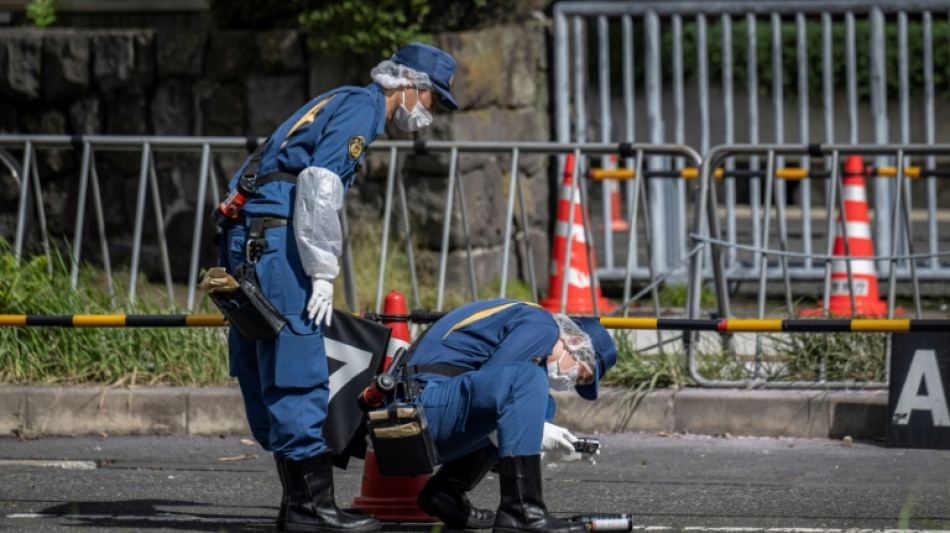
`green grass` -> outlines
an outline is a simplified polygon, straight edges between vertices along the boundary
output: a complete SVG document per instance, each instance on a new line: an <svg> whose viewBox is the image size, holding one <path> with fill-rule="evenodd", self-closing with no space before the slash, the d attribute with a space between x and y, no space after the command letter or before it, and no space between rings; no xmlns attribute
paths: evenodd
<svg viewBox="0 0 950 533"><path fill-rule="evenodd" d="M686 307L688 296L688 288L686 285L668 284L664 284L659 291L658 296L659 303L661 307L668 307L681 308ZM701 288L700 299L700 303L701 307L713 307L716 302L715 294L704 286Z"/></svg>
<svg viewBox="0 0 950 533"><path fill-rule="evenodd" d="M419 302L413 301L409 262L404 242L393 238L388 246L383 292L384 296L394 289L405 296L408 309L419 308L434 310L438 301L438 263L421 256L418 244L414 249L419 296ZM359 311L374 311L378 280L380 257L381 228L368 225L362 225L350 234L350 241L353 245L352 251ZM467 274L464 280L446 280L446 288L443 297L443 310L450 310L472 301ZM530 287L525 282L509 280L506 286L506 297L527 300L532 298ZM496 298L500 293L500 279L478 288L478 299ZM337 276L334 288L334 305L338 308L346 308L345 295L342 276Z"/></svg>
<svg viewBox="0 0 950 533"><path fill-rule="evenodd" d="M233 382L228 373L226 328L100 328L0 327L0 384L17 384L134 386L141 385L198 386L226 385ZM61 255L55 254L49 263L44 255L25 259L18 266L9 244L0 240L0 314L14 315L133 314L168 314L185 312L180 302L169 302L163 286L140 279L136 287L137 300L133 305L128 302L128 273L119 272L114 278L114 298L105 291L106 281L101 270L87 266L81 267L77 289L71 288L68 265ZM380 254L378 229L364 229L352 238L359 311L374 311ZM384 294L396 289L406 296L410 310L414 307L407 257L403 243L393 242L389 245ZM423 265L418 268L421 307L435 310L438 272ZM450 284L443 299L443 308L448 310L470 301L468 285ZM519 282L508 282L506 294L510 298L531 299L530 288ZM342 278L335 281L335 307L346 308ZM479 289L479 298L496 297L501 284L496 281ZM197 313L219 313L204 295L199 293ZM188 287L177 287L177 292L184 293Z"/></svg>
<svg viewBox="0 0 950 533"><path fill-rule="evenodd" d="M618 360L616 365L605 378L604 384L628 387L645 392L659 388L692 386L696 384L689 372L688 363L685 353L681 350L657 350L644 353L637 350L627 333L615 332L613 336L618 353ZM722 380L743 380L745 371L742 361L734 354L716 345L706 342L698 345L696 358L700 375ZM668 339L679 336L679 332L667 332L663 338Z"/></svg>
<svg viewBox="0 0 950 533"><path fill-rule="evenodd" d="M645 355L636 350L628 335L621 332L613 335L618 354L617 364L605 377L605 384L629 386L634 388L650 390L675 385L681 385L689 383L688 372L683 361L682 354L671 351L665 351L655 354Z"/></svg>
<svg viewBox="0 0 950 533"><path fill-rule="evenodd" d="M60 385L101 384L110 386L163 385L223 385L229 382L224 328L69 328L47 327L0 327L0 383ZM122 313L133 314L163 314L184 312L175 304L157 305L146 281L142 285L143 297L133 305L118 295L115 302L103 289L101 272L87 268L82 268L76 290L71 289L67 265L59 255L53 255L51 265L43 255L25 261L18 266L8 244L0 242L0 314L31 314L54 315ZM116 294L128 293L127 287L116 287ZM206 302L199 312L214 312Z"/></svg>
<svg viewBox="0 0 950 533"><path fill-rule="evenodd" d="M768 337L775 343L776 351L783 354L783 359L786 375L782 378L788 380L817 381L822 380L831 381L882 382L885 378L885 356L887 333L801 333L792 335L775 335Z"/></svg>
<svg viewBox="0 0 950 533"><path fill-rule="evenodd" d="M0 384L21 384L135 386L142 385L202 386L232 384L228 372L226 328L100 328L0 327ZM71 289L67 264L60 255L25 259L18 266L9 245L0 239L0 314L27 314L56 315L124 313L131 314L184 313L181 303L169 302L162 285L153 285L142 279L136 287L137 301L133 304L126 299L128 272L115 275L114 298L106 294L103 272L88 266L81 267L78 288ZM781 360L782 373L776 379L848 381L882 381L885 334L797 334L774 337L774 359ZM616 367L608 374L605 383L640 391L694 385L682 351L667 348L645 354L638 352L626 332L614 332L619 357ZM413 302L408 260L403 243L393 241L389 246L383 294L395 289L405 294L409 308L436 309L438 272L437 261L418 259L419 302ZM374 311L380 254L378 229L366 228L351 236L359 311ZM739 380L749 377L742 360L712 342L699 345L697 363L701 375L710 379ZM448 311L471 300L466 280L448 281L442 308ZM531 300L530 288L522 282L509 282L506 293L507 297ZM685 297L685 289L666 287L663 303L674 306ZM479 299L499 296L498 280L479 288ZM336 279L335 307L346 308L342 279ZM197 313L218 313L204 295L199 295ZM679 333L669 332L663 336L668 340Z"/></svg>

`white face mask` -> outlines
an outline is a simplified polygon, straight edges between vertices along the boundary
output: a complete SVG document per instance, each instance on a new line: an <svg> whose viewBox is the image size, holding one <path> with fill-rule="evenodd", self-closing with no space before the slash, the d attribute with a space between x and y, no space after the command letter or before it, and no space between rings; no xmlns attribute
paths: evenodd
<svg viewBox="0 0 950 533"><path fill-rule="evenodd" d="M551 390L558 391L565 391L569 390L576 385L578 377L578 365L576 364L570 369L566 371L561 371L559 364L561 359L563 359L563 353L557 361L547 363L547 369L549 380L549 386Z"/></svg>
<svg viewBox="0 0 950 533"><path fill-rule="evenodd" d="M402 95L402 103L395 111L393 119L395 125L400 129L404 131L411 132L417 131L430 125L433 120L432 116L421 103L418 98L419 92L417 88L417 102L411 113L405 106L405 88Z"/></svg>

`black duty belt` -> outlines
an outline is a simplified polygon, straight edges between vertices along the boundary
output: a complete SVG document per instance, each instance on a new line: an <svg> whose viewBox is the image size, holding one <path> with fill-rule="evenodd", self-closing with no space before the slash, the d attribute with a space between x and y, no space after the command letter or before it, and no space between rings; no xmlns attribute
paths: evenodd
<svg viewBox="0 0 950 533"><path fill-rule="evenodd" d="M277 217L256 217L251 219L249 234L255 239L261 235L254 236L255 225L260 223L259 230L261 234L265 230L288 225L288 219Z"/></svg>
<svg viewBox="0 0 950 533"><path fill-rule="evenodd" d="M427 364L411 365L405 368L405 376L410 377L424 373L433 373L452 378L457 376L474 370L470 368L446 363L431 363ZM545 357L537 356L529 359L529 362L540 365L547 360Z"/></svg>
<svg viewBox="0 0 950 533"><path fill-rule="evenodd" d="M251 219L246 244L246 257L248 262L252 263L256 263L263 254L266 244L264 237L264 232L269 229L288 225L288 221L286 218L270 217L255 217Z"/></svg>
<svg viewBox="0 0 950 533"><path fill-rule="evenodd" d="M244 226L249 219L253 225L255 219L262 219L265 220L261 229L264 230L287 225L289 223L288 219L280 217L247 217L242 210L235 220L235 225Z"/></svg>
<svg viewBox="0 0 950 533"><path fill-rule="evenodd" d="M474 370L466 367L444 363L432 363L428 364L413 365L406 367L405 374L407 377L425 373L433 373L442 375L451 378Z"/></svg>

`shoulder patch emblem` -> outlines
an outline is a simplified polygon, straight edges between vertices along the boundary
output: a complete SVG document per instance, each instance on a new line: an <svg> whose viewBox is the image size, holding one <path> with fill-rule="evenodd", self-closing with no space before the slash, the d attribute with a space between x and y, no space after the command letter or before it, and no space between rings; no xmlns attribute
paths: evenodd
<svg viewBox="0 0 950 533"><path fill-rule="evenodd" d="M362 155L366 145L365 138L363 135L354 135L349 138L348 145L348 156L350 160L357 160Z"/></svg>

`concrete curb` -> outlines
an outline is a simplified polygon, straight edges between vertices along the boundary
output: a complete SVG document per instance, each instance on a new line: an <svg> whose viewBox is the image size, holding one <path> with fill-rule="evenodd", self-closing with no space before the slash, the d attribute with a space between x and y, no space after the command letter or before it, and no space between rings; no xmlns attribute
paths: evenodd
<svg viewBox="0 0 950 533"><path fill-rule="evenodd" d="M28 387L0 387L0 435L36 436L105 434L114 435L192 435L249 434L239 390L235 388L187 388L169 387L125 388L117 389L86 387Z"/></svg>
<svg viewBox="0 0 950 533"><path fill-rule="evenodd" d="M603 388L598 402L588 402L573 394L557 394L558 413L555 422L582 434L620 432L655 432L786 437L877 439L886 435L887 391L791 391L712 389L664 389L644 394L618 388ZM0 388L0 436L19 436L33 437L101 434L120 435L249 435L239 388L185 388L169 387L123 388L8 386Z"/></svg>
<svg viewBox="0 0 950 533"><path fill-rule="evenodd" d="M558 405L558 414L555 421L579 433L638 431L720 435L819 438L841 438L848 436L858 439L876 439L885 437L888 400L888 391L848 391L700 389L689 388L676 391L667 388L642 395L626 389L602 389L598 402L588 402L575 395L558 394L555 398Z"/></svg>

